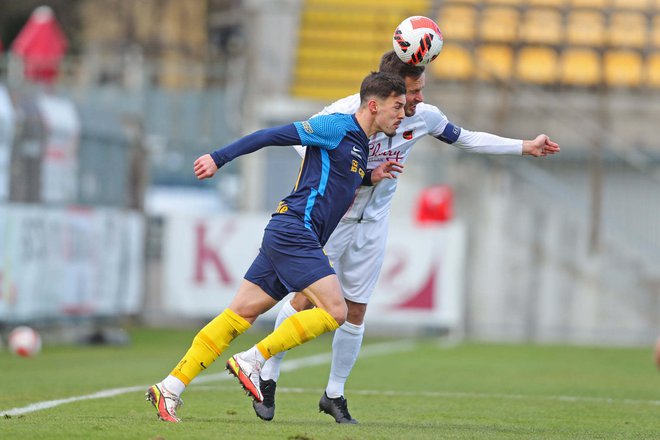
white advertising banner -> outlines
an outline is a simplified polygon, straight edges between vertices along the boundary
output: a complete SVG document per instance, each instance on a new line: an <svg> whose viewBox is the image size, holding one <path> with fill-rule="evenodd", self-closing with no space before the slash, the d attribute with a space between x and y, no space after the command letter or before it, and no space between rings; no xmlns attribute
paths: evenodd
<svg viewBox="0 0 660 440"><path fill-rule="evenodd" d="M384 263L379 282L371 299L367 315L370 323L431 327L454 328L462 323L465 234L463 225L457 221L433 227L423 227L393 219L390 223L390 231ZM205 217L173 215L167 217L164 238L164 268L165 272L164 307L167 312L192 317L212 317L228 306L260 246L263 230L269 219L269 214Z"/></svg>
<svg viewBox="0 0 660 440"><path fill-rule="evenodd" d="M80 121L73 102L62 98L42 94L37 100L37 105L44 124L45 138L42 167L41 190L42 201L49 203L60 203L75 202L77 194L77 153L80 131Z"/></svg>
<svg viewBox="0 0 660 440"><path fill-rule="evenodd" d="M15 120L13 106L7 90L3 85L0 85L0 203L9 199L10 166L11 150L14 137L14 128Z"/></svg>
<svg viewBox="0 0 660 440"><path fill-rule="evenodd" d="M144 240L144 221L140 215L112 209L49 209L39 206L17 205L0 205L2 212L0 216L0 321L13 322L80 316L108 316L137 313L142 305L144 264L142 244Z"/></svg>

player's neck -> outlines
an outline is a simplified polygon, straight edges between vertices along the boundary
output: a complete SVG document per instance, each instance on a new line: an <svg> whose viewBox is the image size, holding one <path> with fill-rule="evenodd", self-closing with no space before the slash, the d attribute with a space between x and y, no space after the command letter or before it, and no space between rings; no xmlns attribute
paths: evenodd
<svg viewBox="0 0 660 440"><path fill-rule="evenodd" d="M375 123L375 117L368 108L362 107L356 112L355 116L358 123L368 138L374 135L378 131Z"/></svg>

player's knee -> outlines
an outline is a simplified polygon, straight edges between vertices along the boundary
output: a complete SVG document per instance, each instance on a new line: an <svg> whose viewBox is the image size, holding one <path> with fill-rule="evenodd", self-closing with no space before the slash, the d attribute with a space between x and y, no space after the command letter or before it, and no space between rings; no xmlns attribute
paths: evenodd
<svg viewBox="0 0 660 440"><path fill-rule="evenodd" d="M340 327L346 320L347 318L347 309L346 305L343 301L328 308L330 310L326 310L337 322Z"/></svg>
<svg viewBox="0 0 660 440"><path fill-rule="evenodd" d="M347 321L353 324L358 325L362 325L366 312L367 304L356 303L346 299L347 307Z"/></svg>

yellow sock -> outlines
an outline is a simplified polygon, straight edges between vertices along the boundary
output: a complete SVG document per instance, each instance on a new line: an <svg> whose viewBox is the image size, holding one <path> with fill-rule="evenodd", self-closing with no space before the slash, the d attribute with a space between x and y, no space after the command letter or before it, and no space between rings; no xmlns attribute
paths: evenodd
<svg viewBox="0 0 660 440"><path fill-rule="evenodd" d="M321 308L316 308L296 313L285 320L269 335L256 345L261 354L267 359L280 352L285 351L302 344L326 332L333 331L339 327L338 323L331 315Z"/></svg>
<svg viewBox="0 0 660 440"><path fill-rule="evenodd" d="M194 338L191 346L185 355L170 374L181 380L186 386L203 370L209 367L217 358L229 345L231 341L246 330L251 326L246 320L229 309L225 309L220 315L215 318L199 331Z"/></svg>

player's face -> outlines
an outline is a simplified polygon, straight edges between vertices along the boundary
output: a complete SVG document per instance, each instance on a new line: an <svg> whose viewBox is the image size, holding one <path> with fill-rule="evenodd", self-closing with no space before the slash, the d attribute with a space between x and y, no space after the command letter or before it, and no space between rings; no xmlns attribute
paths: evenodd
<svg viewBox="0 0 660 440"><path fill-rule="evenodd" d="M408 117L413 116L416 112L416 108L417 104L422 103L424 99L422 92L425 86L425 72L420 77L416 79L409 77L405 77L404 79L406 86L406 96L405 115Z"/></svg>
<svg viewBox="0 0 660 440"><path fill-rule="evenodd" d="M378 100L378 109L376 117L376 122L380 131L384 132L387 136L391 137L395 135L398 127L405 116L405 110L406 100L405 95L392 95L385 100Z"/></svg>

